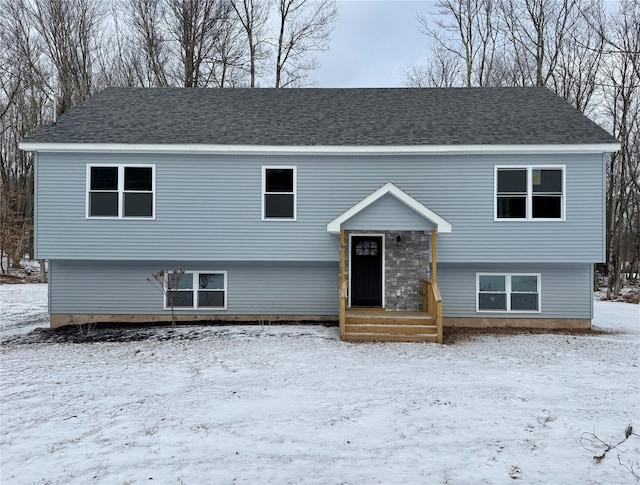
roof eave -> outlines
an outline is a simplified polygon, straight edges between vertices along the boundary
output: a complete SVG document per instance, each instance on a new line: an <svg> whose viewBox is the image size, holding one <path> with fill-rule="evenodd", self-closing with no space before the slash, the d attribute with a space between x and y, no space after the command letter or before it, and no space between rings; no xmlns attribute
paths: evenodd
<svg viewBox="0 0 640 485"><path fill-rule="evenodd" d="M58 143L25 141L19 144L20 150L36 152L99 153L213 154L296 154L377 155L392 154L415 155L442 154L509 154L574 153L609 153L620 150L620 143L564 144L558 144L452 145L386 145L382 146L328 145L285 146L277 145L226 145L204 144L137 144L115 143Z"/></svg>

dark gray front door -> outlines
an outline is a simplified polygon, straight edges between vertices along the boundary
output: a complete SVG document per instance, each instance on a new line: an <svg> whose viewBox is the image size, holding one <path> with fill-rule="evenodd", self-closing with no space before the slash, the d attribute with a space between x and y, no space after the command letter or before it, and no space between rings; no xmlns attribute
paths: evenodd
<svg viewBox="0 0 640 485"><path fill-rule="evenodd" d="M351 239L351 307L382 307L382 236L353 236Z"/></svg>

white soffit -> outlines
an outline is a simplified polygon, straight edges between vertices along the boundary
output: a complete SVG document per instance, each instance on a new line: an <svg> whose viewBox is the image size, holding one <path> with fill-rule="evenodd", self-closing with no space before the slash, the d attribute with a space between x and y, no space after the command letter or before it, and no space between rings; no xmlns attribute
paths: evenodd
<svg viewBox="0 0 640 485"><path fill-rule="evenodd" d="M255 154L333 154L337 155L360 154L379 155L390 154L421 155L434 154L492 154L597 153L614 152L620 149L620 143L578 144L531 145L426 145L404 146L281 146L259 145L224 145L202 144L129 144L107 143L55 143L21 142L19 148L26 151L43 152L119 153L150 153Z"/></svg>
<svg viewBox="0 0 640 485"><path fill-rule="evenodd" d="M452 225L447 221L392 183L390 181L360 201L327 224L327 232L334 234L339 233L342 224L384 196L390 194L420 215L431 222L436 226L438 233L450 233L452 230Z"/></svg>

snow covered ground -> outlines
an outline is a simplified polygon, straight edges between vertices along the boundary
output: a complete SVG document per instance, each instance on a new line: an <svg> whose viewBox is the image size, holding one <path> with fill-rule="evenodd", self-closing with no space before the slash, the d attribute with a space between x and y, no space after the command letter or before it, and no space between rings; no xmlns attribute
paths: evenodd
<svg viewBox="0 0 640 485"><path fill-rule="evenodd" d="M637 483L628 467L640 472L640 437L635 433L598 463L591 458L603 449L583 449L580 439L585 431L617 444L630 422L640 434L640 306L622 303L596 302L596 326L605 332L590 334L471 334L450 344L349 344L338 340L337 329L318 326L212 326L102 330L84 340L69 332L31 332L35 327L46 325L46 285L0 285L1 392L0 479L1 484L109 484L292 483L401 484L556 483ZM128 332L130 338L113 342Z"/></svg>

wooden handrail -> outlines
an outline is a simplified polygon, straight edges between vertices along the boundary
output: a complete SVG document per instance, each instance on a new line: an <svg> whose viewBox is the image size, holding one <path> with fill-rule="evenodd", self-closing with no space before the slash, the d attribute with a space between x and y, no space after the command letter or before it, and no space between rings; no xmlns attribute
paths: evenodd
<svg viewBox="0 0 640 485"><path fill-rule="evenodd" d="M422 282L423 293L422 298L423 308L423 312L430 314L435 321L437 329L437 339L438 343L443 343L443 327L442 304L442 299L439 288L436 282L424 279Z"/></svg>

